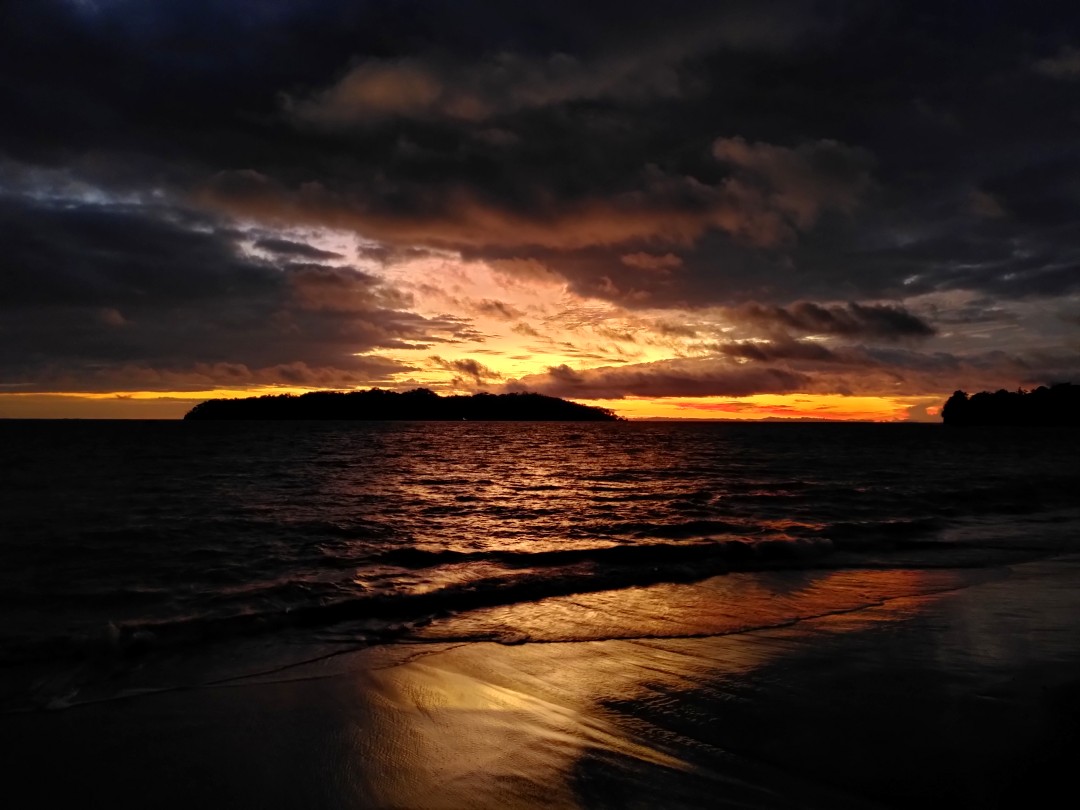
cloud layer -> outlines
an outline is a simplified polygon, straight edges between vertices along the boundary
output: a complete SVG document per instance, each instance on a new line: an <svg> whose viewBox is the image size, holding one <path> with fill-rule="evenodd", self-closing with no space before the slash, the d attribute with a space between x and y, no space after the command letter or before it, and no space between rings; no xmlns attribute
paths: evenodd
<svg viewBox="0 0 1080 810"><path fill-rule="evenodd" d="M368 353L409 345L429 345L449 339L464 329L459 321L426 319L406 310L408 299L373 276L351 267L290 261L297 249L270 245L279 258L261 259L243 250L243 234L205 218L174 209L123 205L57 205L0 198L0 241L4 246L5 271L0 277L0 377L21 390L178 390L277 384L330 387L360 384L409 369L407 365Z"/></svg>
<svg viewBox="0 0 1080 810"><path fill-rule="evenodd" d="M755 393L946 393L958 385L1014 386L1080 377L1080 197L1076 96L1080 71L1080 13L1060 5L768 0L717 3L671 0L660 14L644 0L518 4L473 0L447 4L283 0L264 4L41 0L4 5L0 24L0 385L6 390L195 390L210 386L442 384L464 388L522 386L579 397L740 396ZM565 315L592 307L600 323Z"/></svg>

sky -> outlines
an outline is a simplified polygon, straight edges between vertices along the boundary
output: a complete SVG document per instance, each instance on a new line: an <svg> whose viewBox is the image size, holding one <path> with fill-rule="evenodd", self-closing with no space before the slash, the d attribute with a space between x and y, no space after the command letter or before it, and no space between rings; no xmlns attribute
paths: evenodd
<svg viewBox="0 0 1080 810"><path fill-rule="evenodd" d="M1080 381L1080 10L1067 3L915 0L482 2L478 0L36 0L0 3L0 417L176 418L206 398L326 389L427 387L440 393L536 391L605 407L632 418L933 420L950 393Z"/></svg>

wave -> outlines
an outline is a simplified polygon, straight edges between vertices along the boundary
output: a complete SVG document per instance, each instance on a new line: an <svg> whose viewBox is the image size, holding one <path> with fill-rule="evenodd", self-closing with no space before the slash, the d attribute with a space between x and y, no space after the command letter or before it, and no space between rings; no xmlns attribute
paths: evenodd
<svg viewBox="0 0 1080 810"><path fill-rule="evenodd" d="M674 539L710 538L716 535L743 535L758 531L759 527L751 522L709 519L700 519L687 521L664 521L660 522L640 521L623 521L607 523L596 522L585 526L588 532L600 536L623 536L641 539L647 538Z"/></svg>
<svg viewBox="0 0 1080 810"><path fill-rule="evenodd" d="M672 523L621 522L588 526L593 537L620 535L626 540L603 545L535 550L507 549L457 549L402 545L376 552L367 544L347 549L313 547L325 566L331 556L335 570L356 566L382 572L368 588L356 581L292 578L252 582L250 569L232 563L204 567L199 578L216 584L195 602L173 603L173 609L190 610L198 603L198 612L105 624L105 629L45 639L5 639L0 660L49 658L57 656L140 653L152 647L194 643L291 627L326 626L353 620L374 620L379 626L368 629L369 641L377 641L401 622L414 622L436 615L550 597L670 582L697 581L733 570L821 565L820 559L834 550L857 551L917 546L943 527L939 519L922 518L913 520L847 521L824 525L791 525L784 532L743 521L697 520ZM118 589L97 594L78 595L102 608L145 600L168 609L168 590Z"/></svg>
<svg viewBox="0 0 1080 810"><path fill-rule="evenodd" d="M489 486L494 483L492 479L476 479L457 476L459 477L423 477L406 479L402 482L407 485L435 487L452 486L474 487L479 486Z"/></svg>
<svg viewBox="0 0 1080 810"><path fill-rule="evenodd" d="M491 562L512 568L552 567L590 563L599 565L634 566L654 566L659 564L699 562L712 560L743 561L768 557L798 559L830 550L833 544L827 539L803 539L776 538L755 541L736 539L713 542L685 543L656 543L531 551L498 550L464 551L449 549L427 549L419 547L403 547L385 551L373 558L373 562L414 569L475 562Z"/></svg>
<svg viewBox="0 0 1080 810"><path fill-rule="evenodd" d="M554 597L671 582L694 582L732 571L820 568L909 567L977 567L1029 557L1040 549L1010 548L1005 558L965 543L944 542L939 533L944 522L933 517L907 520L851 521L804 527L812 536L794 537L777 533L757 538L728 538L697 542L632 542L599 546L540 550L471 550L402 546L378 552L365 560L365 568L375 576L365 585L353 580L336 582L290 579L263 582L203 595L196 604L172 606L186 613L104 623L79 632L49 637L10 634L4 641L0 662L9 664L81 659L98 670L116 660L139 656L161 649L200 645L291 629L329 629L358 647L395 640L437 616ZM152 599L163 594L126 592L116 596ZM934 553L903 554L904 549L932 549ZM895 549L903 561L880 555Z"/></svg>
<svg viewBox="0 0 1080 810"><path fill-rule="evenodd" d="M837 521L823 527L820 531L829 537L837 548L848 550L901 548L930 547L941 544L936 538L949 525L946 520L936 517L920 517L911 519L898 519L851 521Z"/></svg>
<svg viewBox="0 0 1080 810"><path fill-rule="evenodd" d="M414 570L469 563L493 563L502 568L484 576L428 590L407 585L381 591L345 593L341 586L317 588L310 582L279 582L258 593L258 604L226 614L225 609L194 615L107 624L104 628L71 636L6 643L3 658L21 660L58 657L138 654L155 647L197 643L291 627L327 626L357 620L373 622L356 641L380 642L436 615L559 596L670 582L695 582L730 570L799 565L828 552L833 545L827 540L764 539L755 542L740 540L706 543L628 545L533 552L432 550L403 547L378 554L371 562ZM221 594L203 604L212 604L228 594ZM281 597L304 597L303 601Z"/></svg>

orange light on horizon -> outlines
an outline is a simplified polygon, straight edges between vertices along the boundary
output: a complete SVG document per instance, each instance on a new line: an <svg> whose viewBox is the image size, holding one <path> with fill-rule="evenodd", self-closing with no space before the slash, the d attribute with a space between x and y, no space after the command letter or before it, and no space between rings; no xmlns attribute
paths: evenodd
<svg viewBox="0 0 1080 810"><path fill-rule="evenodd" d="M767 419L894 422L901 421L936 421L944 397L887 397L802 394L762 394L744 397L660 398L628 398L617 400L596 400L569 398L587 405L607 408L626 419L665 419L761 421ZM251 389L213 389L201 391L173 391L0 393L0 418L90 418L121 419L130 418L179 419L197 403L210 399L289 394L299 395L315 389L265 386ZM384 386L390 388L416 387L409 384Z"/></svg>
<svg viewBox="0 0 1080 810"><path fill-rule="evenodd" d="M284 387L260 387L249 389L212 389L197 391L131 391L109 392L10 392L0 393L0 418L36 419L179 419L195 405L208 399L248 397L283 394L301 394L313 389Z"/></svg>
<svg viewBox="0 0 1080 810"><path fill-rule="evenodd" d="M586 404L609 408L625 418L638 419L704 419L758 421L769 419L894 422L899 421L932 421L944 397L858 396L799 394L763 394L744 397L720 397L647 399L631 398L620 400L579 400Z"/></svg>

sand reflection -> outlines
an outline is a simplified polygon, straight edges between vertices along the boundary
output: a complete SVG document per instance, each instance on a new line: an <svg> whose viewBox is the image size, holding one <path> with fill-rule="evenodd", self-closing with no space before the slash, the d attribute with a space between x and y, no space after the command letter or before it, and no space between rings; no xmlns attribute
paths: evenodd
<svg viewBox="0 0 1080 810"><path fill-rule="evenodd" d="M358 793L374 799L376 806L449 808L525 806L576 807L581 804L571 779L576 762L591 749L665 768L687 768L682 762L630 739L624 731L596 711L592 699L597 684L590 685L578 674L571 680L545 666L544 657L519 648L510 659L490 654L485 645L470 644L414 663L366 675L357 682L359 698L373 708L365 722L354 729L351 742L357 761Z"/></svg>
<svg viewBox="0 0 1080 810"><path fill-rule="evenodd" d="M965 574L952 571L887 570L737 574L692 585L665 585L567 597L484 610L436 623L421 632L431 646L418 645L416 660L358 676L355 695L374 709L350 733L359 792L385 807L574 807L596 803L601 795L621 795L623 806L636 806L634 790L655 796L656 784L672 785L671 805L764 803L772 766L742 762L731 752L711 748L702 729L716 722L717 708L736 698L732 686L818 637L842 634L913 616L930 600L961 585ZM476 641L485 638L514 640L514 646ZM709 793L722 789L723 800Z"/></svg>

